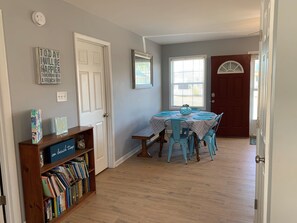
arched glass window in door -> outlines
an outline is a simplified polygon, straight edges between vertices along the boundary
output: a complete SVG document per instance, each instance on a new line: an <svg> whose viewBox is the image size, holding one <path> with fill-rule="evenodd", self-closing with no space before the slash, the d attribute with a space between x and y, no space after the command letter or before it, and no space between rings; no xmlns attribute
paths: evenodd
<svg viewBox="0 0 297 223"><path fill-rule="evenodd" d="M227 74L240 73L244 73L244 70L241 64L235 61L231 60L229 61L225 61L227 62L222 63L218 69L217 74Z"/></svg>

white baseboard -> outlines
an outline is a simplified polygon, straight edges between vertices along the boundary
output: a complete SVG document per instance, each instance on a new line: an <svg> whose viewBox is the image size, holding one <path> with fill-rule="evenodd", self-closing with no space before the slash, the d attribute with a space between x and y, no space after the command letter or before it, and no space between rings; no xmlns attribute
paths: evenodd
<svg viewBox="0 0 297 223"><path fill-rule="evenodd" d="M128 153L123 156L115 162L115 167L116 167L123 163L124 162L139 151L141 150L141 145L138 146Z"/></svg>

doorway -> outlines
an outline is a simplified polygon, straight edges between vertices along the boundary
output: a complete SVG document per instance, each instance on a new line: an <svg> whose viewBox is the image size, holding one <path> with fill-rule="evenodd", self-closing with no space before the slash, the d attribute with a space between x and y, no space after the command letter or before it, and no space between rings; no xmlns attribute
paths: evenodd
<svg viewBox="0 0 297 223"><path fill-rule="evenodd" d="M110 43L109 43L90 37L81 34L75 33L75 47L76 57L77 79L79 125L84 126L92 126L94 135L95 170L95 174L98 174L108 167L114 167L114 150L113 143L112 114L111 80L110 51Z"/></svg>
<svg viewBox="0 0 297 223"><path fill-rule="evenodd" d="M220 136L231 137L249 137L249 102L250 94L249 96L250 88L250 55L231 55L229 56L215 56L211 57L211 111L218 114L224 112L224 116L222 120L217 134Z"/></svg>
<svg viewBox="0 0 297 223"><path fill-rule="evenodd" d="M2 181L1 189L1 193L5 195L7 203L5 206L5 213L1 212L1 214L5 214L5 218L7 219L7 222L21 222L21 212L20 207L21 207L19 194L18 179L16 161L15 147L13 134L12 117L8 76L5 45L3 25L2 16L2 12L0 9L0 158Z"/></svg>

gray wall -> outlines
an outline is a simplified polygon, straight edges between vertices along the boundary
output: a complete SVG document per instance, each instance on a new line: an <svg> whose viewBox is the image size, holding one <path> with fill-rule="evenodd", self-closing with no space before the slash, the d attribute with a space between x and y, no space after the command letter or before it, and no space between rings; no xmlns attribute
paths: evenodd
<svg viewBox="0 0 297 223"><path fill-rule="evenodd" d="M285 222L288 223L295 223L297 218L297 164L296 160L297 154L296 140L297 132L296 128L297 124L297 118L296 114L297 108L297 96L296 89L297 77L296 73L297 29L296 22L297 16L296 12L297 2L289 0L278 0L275 16L276 21L275 25L274 46L273 71L274 93L272 108L273 114L272 113L273 123L272 125L270 170L271 174L271 192L270 190L271 202L267 204L270 208L270 218L268 222L273 223Z"/></svg>
<svg viewBox="0 0 297 223"><path fill-rule="evenodd" d="M113 86L115 142L115 155L117 160L137 146L139 142L131 139L131 133L147 125L150 117L161 109L161 47L153 42L147 42L147 51L154 56L154 88L139 90L132 89L131 64L131 49L143 51L142 38L136 35L104 20L88 14L60 0L0 0L0 6L3 16L11 96L13 122L16 147L18 152L17 143L31 138L30 111L33 107L42 109L44 135L52 132L51 120L56 116L67 116L69 127L77 126L78 122L76 80L73 32L76 32L94 37L111 43L111 51ZM59 50L61 55L61 64L62 84L46 86L35 84L35 62L33 58L33 49L37 46ZM44 12L48 23L43 27L36 27L31 20L31 15L34 10ZM68 101L61 103L56 102L56 91L68 91Z"/></svg>
<svg viewBox="0 0 297 223"><path fill-rule="evenodd" d="M131 137L132 132L139 129L147 124L150 116L160 110L161 104L161 79L160 75L161 53L160 46L148 41L146 50L154 56L154 88L142 90L132 90L131 63L131 49L143 51L142 38L102 19L100 19L59 0L28 0L24 1L10 0L0 0L3 13L4 27L5 34L11 95L15 139L16 143L30 138L30 108L42 108L43 116L43 130L45 135L52 132L51 119L56 116L67 116L69 128L78 125L77 100L75 65L73 32L82 33L111 43L111 53L113 81L115 136L116 160L120 158L138 144ZM62 84L46 86L35 84L35 62L33 58L33 48L37 46L59 50L61 54L61 64ZM36 10L44 12L48 23L43 27L36 27L31 20L31 13ZM56 103L56 91L68 91L68 101L63 103Z"/></svg>
<svg viewBox="0 0 297 223"><path fill-rule="evenodd" d="M207 96L206 103L206 110L210 110L210 93L211 80L210 57L220 55L227 55L246 54L250 51L259 51L259 36L254 36L256 37L242 38L221 40L207 41L189 43L169 45L163 45L162 48L162 100L163 110L169 109L169 58L172 57L184 56L195 55L207 55L207 77L206 84L207 82L206 91Z"/></svg>

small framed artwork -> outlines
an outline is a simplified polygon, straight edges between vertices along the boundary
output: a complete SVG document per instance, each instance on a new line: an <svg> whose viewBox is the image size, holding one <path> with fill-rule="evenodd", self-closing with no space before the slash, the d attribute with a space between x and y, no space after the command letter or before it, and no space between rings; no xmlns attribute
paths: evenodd
<svg viewBox="0 0 297 223"><path fill-rule="evenodd" d="M56 117L55 119L55 123L56 135L60 135L63 134L68 133L67 117Z"/></svg>
<svg viewBox="0 0 297 223"><path fill-rule="evenodd" d="M152 55L133 50L132 51L132 78L133 82L132 84L134 89L151 88L153 85L153 59Z"/></svg>
<svg viewBox="0 0 297 223"><path fill-rule="evenodd" d="M37 75L37 83L40 84L45 85L49 85L60 84L61 82L60 60L60 52L56 50L38 47L35 48L36 55Z"/></svg>

